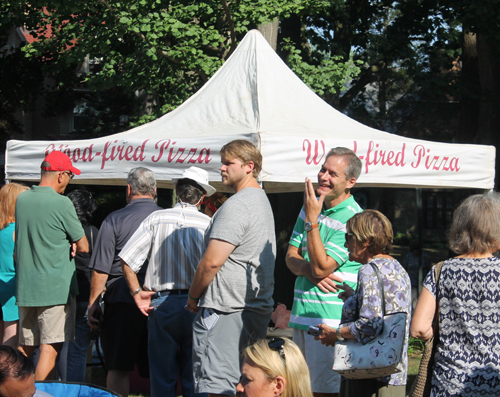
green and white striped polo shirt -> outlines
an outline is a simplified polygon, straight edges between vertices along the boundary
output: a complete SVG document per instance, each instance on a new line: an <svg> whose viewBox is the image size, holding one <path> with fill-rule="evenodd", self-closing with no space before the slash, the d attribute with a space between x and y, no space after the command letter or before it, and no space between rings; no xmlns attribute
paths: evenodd
<svg viewBox="0 0 500 397"><path fill-rule="evenodd" d="M335 207L327 210L323 210L318 219L320 235L327 254L335 260L339 265L335 273L340 277L350 286L355 289L357 281L357 275L361 264L348 260L348 251L344 246L345 242L346 224L349 219L356 214L363 211L352 196ZM338 293L324 293L304 276L300 276L296 278L294 293L294 301L289 326L296 329L307 330L310 325L325 324L335 328L339 327L342 311L343 302L338 297ZM309 257L307 249L307 234L304 227L305 223L305 213L303 207L294 228L289 244L299 248L304 259L309 262Z"/></svg>

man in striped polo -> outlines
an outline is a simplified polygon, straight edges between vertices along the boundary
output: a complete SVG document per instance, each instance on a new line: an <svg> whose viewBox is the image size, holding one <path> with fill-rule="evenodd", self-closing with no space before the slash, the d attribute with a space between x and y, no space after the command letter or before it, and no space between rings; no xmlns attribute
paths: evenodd
<svg viewBox="0 0 500 397"><path fill-rule="evenodd" d="M208 216L198 211L197 207L205 196L211 196L216 190L209 184L207 171L196 167L190 167L177 179L173 179L179 202L172 208L155 212L145 219L119 254L128 286L138 308L148 319L148 349L152 397L176 397L179 371L183 396L193 396L194 390L192 367L192 325L195 315L184 309L188 296L188 290L192 282L197 266L205 251L204 234L211 220ZM136 275L147 258L149 262L144 283L144 291L140 286Z"/></svg>
<svg viewBox="0 0 500 397"><path fill-rule="evenodd" d="M307 334L309 326L323 323L335 328L339 327L343 303L338 297L338 291L343 281L355 289L360 264L348 260L348 251L344 246L347 220L362 210L351 195L350 192L361 172L362 163L354 152L346 148L338 147L330 150L318 175L318 200L311 180L307 177L305 183L304 204L296 223L290 240L286 258L287 267L297 276L294 292L294 301L289 326L294 328L293 339L300 347L309 365L314 397L337 396L340 388L340 376L332 370L334 355L333 347L326 347L314 341L314 337Z"/></svg>

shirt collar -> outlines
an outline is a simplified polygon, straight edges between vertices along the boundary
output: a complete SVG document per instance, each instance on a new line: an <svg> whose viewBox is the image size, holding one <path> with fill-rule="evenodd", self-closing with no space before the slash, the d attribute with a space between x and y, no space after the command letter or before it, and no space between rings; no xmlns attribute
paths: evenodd
<svg viewBox="0 0 500 397"><path fill-rule="evenodd" d="M55 193L57 192L50 186L44 186L34 185L30 188L35 191L37 190L40 191L54 192Z"/></svg>
<svg viewBox="0 0 500 397"><path fill-rule="evenodd" d="M340 210L349 206L350 205L354 204L355 201L353 196L351 195L350 197L340 203L336 206L322 211L323 214L327 214L334 213Z"/></svg>
<svg viewBox="0 0 500 397"><path fill-rule="evenodd" d="M177 202L173 208L180 208L184 207L184 209L196 209L194 210L198 211L198 207L193 204L186 203L184 202Z"/></svg>
<svg viewBox="0 0 500 397"><path fill-rule="evenodd" d="M154 200L151 198L141 198L139 199L135 199L131 201L127 204L127 206L139 204L144 203L154 203Z"/></svg>

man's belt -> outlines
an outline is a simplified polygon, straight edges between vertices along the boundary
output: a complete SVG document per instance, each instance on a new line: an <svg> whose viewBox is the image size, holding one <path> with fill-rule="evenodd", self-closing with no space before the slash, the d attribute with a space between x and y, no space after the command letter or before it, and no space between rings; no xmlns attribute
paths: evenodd
<svg viewBox="0 0 500 397"><path fill-rule="evenodd" d="M176 289L172 290L156 291L152 298L157 298L172 295L186 295L187 297L189 289Z"/></svg>

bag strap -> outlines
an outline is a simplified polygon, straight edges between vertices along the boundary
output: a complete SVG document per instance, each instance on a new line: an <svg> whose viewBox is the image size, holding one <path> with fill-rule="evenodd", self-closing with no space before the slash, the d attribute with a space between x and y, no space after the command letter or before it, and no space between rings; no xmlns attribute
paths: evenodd
<svg viewBox="0 0 500 397"><path fill-rule="evenodd" d="M386 314L385 301L384 286L382 277L379 270L377 266L370 262L369 264L371 265L377 277L378 281L380 287L379 292L381 295L381 299L382 315L384 318Z"/></svg>
<svg viewBox="0 0 500 397"><path fill-rule="evenodd" d="M434 270L435 274L436 282L436 291L437 293L437 288L439 281L440 275L442 268L443 265L445 261L440 261L436 266Z"/></svg>
<svg viewBox="0 0 500 397"><path fill-rule="evenodd" d="M439 321L439 317L438 313L439 309L438 290L440 277L441 272L444 261L441 261L435 266L434 271L436 283L436 305L434 317L432 322L434 330L434 336L438 335L439 326L438 328Z"/></svg>
<svg viewBox="0 0 500 397"><path fill-rule="evenodd" d="M91 225L90 227L90 231L91 239L90 246L91 244L90 254L92 254L93 250L94 243L93 240L93 229Z"/></svg>
<svg viewBox="0 0 500 397"><path fill-rule="evenodd" d="M92 255L93 249L94 249L93 232L93 226L91 225L89 225L90 233L90 246L89 253L88 253L90 257L89 258L89 262ZM89 268L87 268L87 271L89 275L90 279L92 279L93 269Z"/></svg>

